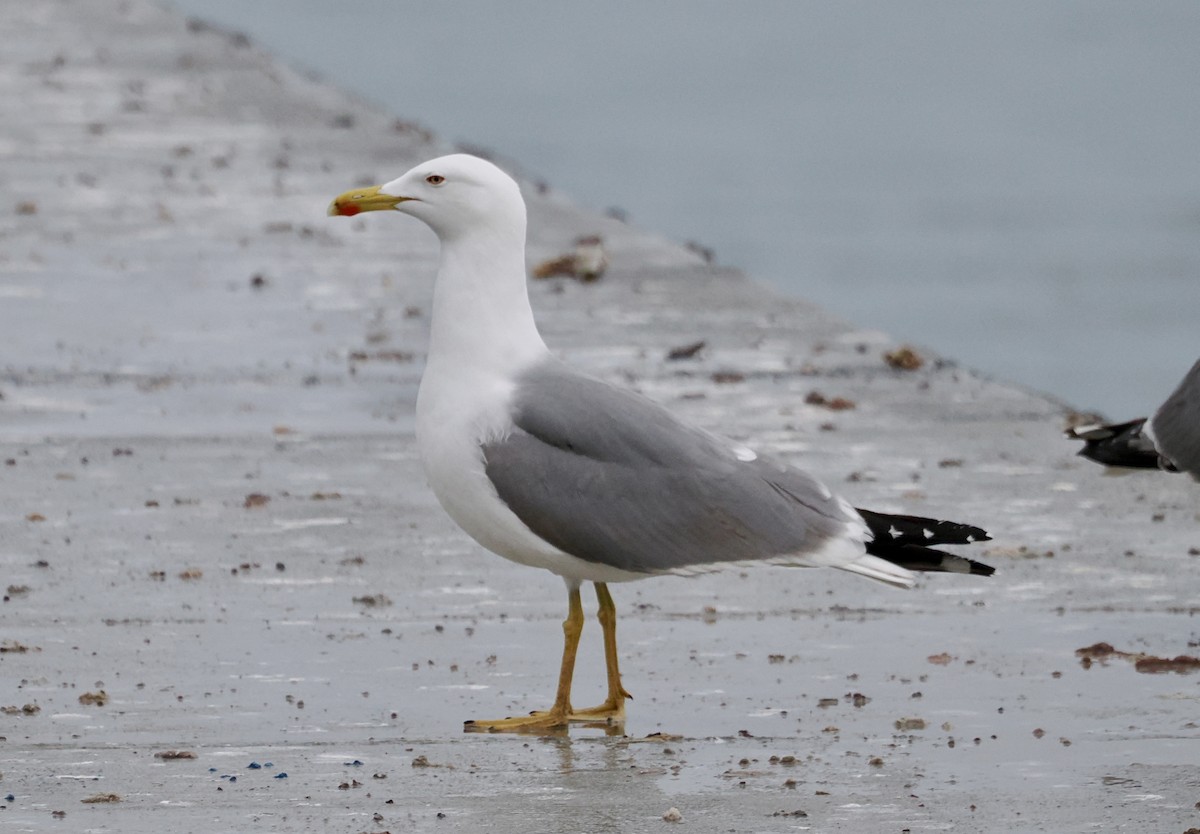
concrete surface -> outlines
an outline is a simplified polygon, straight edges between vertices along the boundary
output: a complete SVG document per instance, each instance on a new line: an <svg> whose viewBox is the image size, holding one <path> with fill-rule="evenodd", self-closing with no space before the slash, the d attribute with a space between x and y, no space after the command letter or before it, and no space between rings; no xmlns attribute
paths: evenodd
<svg viewBox="0 0 1200 834"><path fill-rule="evenodd" d="M1200 675L1139 673L1130 657L1083 665L1074 650L1103 640L1124 651L1167 657L1200 654L1200 486L1154 472L1107 479L1060 438L1062 405L934 358L917 372L892 371L879 358L892 342L769 291L658 237L579 210L553 189L530 182L532 259L559 253L581 232L605 235L613 266L600 284L536 283L532 294L548 341L574 363L647 392L696 421L802 461L864 507L969 519L996 535L978 555L1000 568L995 578L931 577L907 594L845 575L780 568L617 586L630 714L623 736L582 729L551 739L461 734L461 720L545 707L552 691L565 603L560 581L485 554L449 523L426 490L413 450L412 411L425 343L435 240L404 218L326 219L328 198L358 183L381 181L446 148L419 128L290 71L236 37L189 23L140 0L48 1L0 6L0 150L0 557L6 589L0 623L0 829L15 831L456 831L539 832L714 831L1183 831L1200 824ZM599 700L603 679L593 621L576 682L576 702ZM703 338L698 359L666 362L668 349ZM857 404L839 412L804 402L813 391Z"/></svg>

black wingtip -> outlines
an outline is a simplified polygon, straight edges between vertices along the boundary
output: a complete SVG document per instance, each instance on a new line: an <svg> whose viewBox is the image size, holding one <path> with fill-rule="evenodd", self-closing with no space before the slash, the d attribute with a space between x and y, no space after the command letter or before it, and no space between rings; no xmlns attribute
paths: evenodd
<svg viewBox="0 0 1200 834"><path fill-rule="evenodd" d="M1065 433L1068 438L1081 441L1085 444L1076 454L1105 466L1138 469L1160 469L1160 456L1154 445L1143 431L1146 417L1122 423L1103 425L1095 425L1068 429Z"/></svg>
<svg viewBox="0 0 1200 834"><path fill-rule="evenodd" d="M866 522L876 540L898 546L913 545L925 547L952 544L967 544L991 540L991 536L983 529L972 525L917 516L880 513L861 508L857 510Z"/></svg>
<svg viewBox="0 0 1200 834"><path fill-rule="evenodd" d="M991 536L981 528L971 525L916 516L888 514L858 509L874 536L866 545L867 552L910 570L926 572L943 572L987 576L993 575L996 571L992 566L964 557L938 550L933 545L968 544L991 540Z"/></svg>

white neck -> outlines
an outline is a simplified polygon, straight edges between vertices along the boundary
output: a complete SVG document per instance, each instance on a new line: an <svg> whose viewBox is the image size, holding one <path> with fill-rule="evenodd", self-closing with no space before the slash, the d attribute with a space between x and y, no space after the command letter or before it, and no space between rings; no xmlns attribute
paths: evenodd
<svg viewBox="0 0 1200 834"><path fill-rule="evenodd" d="M451 237L443 236L438 276L434 291L429 360L430 364L445 362L465 371L511 373L546 355L548 351L537 330L527 292L524 250L524 223L518 228L478 228L469 233Z"/></svg>

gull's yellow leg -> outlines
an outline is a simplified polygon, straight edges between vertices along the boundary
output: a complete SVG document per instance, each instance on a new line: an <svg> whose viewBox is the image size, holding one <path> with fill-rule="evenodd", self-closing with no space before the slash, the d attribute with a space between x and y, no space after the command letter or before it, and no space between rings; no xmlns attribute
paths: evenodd
<svg viewBox="0 0 1200 834"><path fill-rule="evenodd" d="M625 716L624 700L632 697L623 687L621 683L616 636L617 613L615 605L605 583L594 583L599 604L598 619L602 626L607 676L607 696L605 701L598 706L576 711L572 716L572 720L593 721L623 722Z"/></svg>
<svg viewBox="0 0 1200 834"><path fill-rule="evenodd" d="M569 589L569 602L568 617L563 621L564 647L559 680L554 703L550 710L534 712L529 715L495 720L469 720L464 723L464 730L468 732L494 732L541 733L565 728L572 717L570 698L572 680L577 651L584 620L579 587Z"/></svg>

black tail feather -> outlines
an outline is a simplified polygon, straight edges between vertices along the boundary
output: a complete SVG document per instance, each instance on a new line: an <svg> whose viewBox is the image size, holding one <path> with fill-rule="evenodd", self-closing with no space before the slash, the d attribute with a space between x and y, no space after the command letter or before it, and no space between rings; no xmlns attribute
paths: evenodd
<svg viewBox="0 0 1200 834"><path fill-rule="evenodd" d="M932 545L966 544L990 540L988 533L980 528L970 525L915 516L886 514L857 509L873 533L873 539L867 543L867 552L910 570L929 572L950 572L989 576L994 573L994 568L983 563L935 549Z"/></svg>

